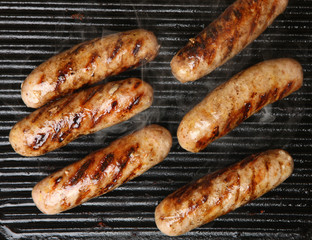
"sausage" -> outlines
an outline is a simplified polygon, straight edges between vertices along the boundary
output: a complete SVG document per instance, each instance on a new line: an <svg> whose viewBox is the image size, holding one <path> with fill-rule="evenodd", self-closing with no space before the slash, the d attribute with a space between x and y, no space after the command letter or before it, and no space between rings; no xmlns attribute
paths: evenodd
<svg viewBox="0 0 312 240"><path fill-rule="evenodd" d="M279 185L291 175L294 163L292 157L284 150L277 149L267 151L259 154L251 155L240 162L226 168L207 175L198 180L186 185L168 196L156 207L155 214L155 220L158 228L165 234L172 236L180 235L207 223L261 196Z"/></svg>
<svg viewBox="0 0 312 240"><path fill-rule="evenodd" d="M150 125L136 132L115 141L105 148L92 153L81 160L62 169L45 178L34 187L32 191L32 197L36 205L43 213L50 214L55 214L75 207L93 198L111 191L126 182L140 175L163 160L169 152L172 145L172 137L168 130L158 125Z"/></svg>
<svg viewBox="0 0 312 240"><path fill-rule="evenodd" d="M20 154L26 156L38 156L64 146L82 135L86 135L114 125L128 119L151 106L153 99L153 89L148 83L136 78L130 78L122 81L111 82L84 90L73 94L41 107L19 122L11 129L9 137L10 142L15 151Z"/></svg>
<svg viewBox="0 0 312 240"><path fill-rule="evenodd" d="M180 145L185 149L192 152L197 152L204 149L211 142L225 135L250 116L268 104L272 103L285 97L297 90L302 86L303 78L303 71L301 66L296 60L285 58L280 59L268 60L257 64L237 74L228 81L218 87L209 94L189 112L184 116L178 128L177 135Z"/></svg>
<svg viewBox="0 0 312 240"><path fill-rule="evenodd" d="M171 62L171 67L173 75L182 83L190 81L194 81L210 73L216 68L220 66L237 54L260 35L269 25L271 25L275 18L285 10L289 0L237 0L231 5L214 21L195 37L190 39L188 43L174 56Z"/></svg>
<svg viewBox="0 0 312 240"><path fill-rule="evenodd" d="M137 67L152 60L157 56L159 47L156 37L153 33L142 29L138 29L110 35L101 38L97 38L80 44L51 58L34 69L25 80L22 86L21 94L24 102L28 107L37 108L42 106L48 102L55 99L68 94L84 86L93 84L102 80L110 76L116 75L123 71Z"/></svg>

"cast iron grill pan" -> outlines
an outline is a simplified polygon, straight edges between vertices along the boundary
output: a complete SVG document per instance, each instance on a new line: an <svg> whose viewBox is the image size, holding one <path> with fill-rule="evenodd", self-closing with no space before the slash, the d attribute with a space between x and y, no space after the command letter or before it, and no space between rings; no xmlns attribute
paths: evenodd
<svg viewBox="0 0 312 240"><path fill-rule="evenodd" d="M295 161L295 169L293 175L277 188L243 207L176 239L312 239L312 177L311 142L312 124L312 107L311 103L312 87L311 62L312 0L291 0L288 8L259 38L237 56L204 78L193 83L182 84L172 77L169 63L174 54L191 38L223 12L233 1L167 0L156 0L86 1L79 3L67 0L49 2L35 0L27 1L0 1L0 149L0 239L167 239L156 227L154 220L154 209L163 198L181 186L208 173L236 162L253 153L273 148L283 148L291 153ZM104 81L113 81L130 77L140 77L151 84L155 92L155 99L152 107L127 122L92 135L82 137L63 148L39 157L22 157L14 152L8 141L9 131L15 123L33 111L23 104L20 94L20 86L26 77L35 67L55 54L83 41L111 33L135 28L145 28L154 32L162 46L156 59L144 67L123 73ZM90 152L106 146L117 138L150 123L156 123L168 128L173 135L173 147L168 157L163 162L141 176L109 193L66 212L56 215L44 215L35 206L31 198L32 187L39 181L53 172L84 157ZM238 72L258 62L276 57L292 57L301 62L304 69L304 84L301 89L283 100L267 107L247 120L228 135L214 142L202 152L196 154L185 152L177 142L176 131L182 117L211 90Z"/></svg>

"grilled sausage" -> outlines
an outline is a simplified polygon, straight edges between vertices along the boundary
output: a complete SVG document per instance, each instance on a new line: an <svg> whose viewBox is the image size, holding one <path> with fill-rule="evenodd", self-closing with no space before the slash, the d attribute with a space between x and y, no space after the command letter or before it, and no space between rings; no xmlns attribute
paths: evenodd
<svg viewBox="0 0 312 240"><path fill-rule="evenodd" d="M251 67L237 74L227 82L219 86L209 94L187 114L184 117L179 125L177 135L180 145L185 149L192 152L197 152L203 149L211 142L225 135L254 113L258 111L266 105L281 99L287 96L301 87L303 79L303 71L301 65L295 60L285 58L265 61Z"/></svg>
<svg viewBox="0 0 312 240"><path fill-rule="evenodd" d="M151 61L156 57L159 47L156 37L153 33L142 29L138 29L120 33L109 35L102 38L97 38L80 44L51 58L33 70L31 74L27 77L22 86L22 98L24 102L28 107L37 108L42 106L50 101L70 93L84 86L93 84L113 75L116 75L123 71L137 67L144 63Z"/></svg>
<svg viewBox="0 0 312 240"><path fill-rule="evenodd" d="M171 236L175 236L183 234L202 225L214 220L214 219L227 213L261 196L276 187L289 177L293 170L293 159L286 151L277 149L278 150L271 150L245 158L244 160L229 167L215 172L204 177L183 187L166 197L157 207L155 211L155 218L157 226L163 233Z"/></svg>
<svg viewBox="0 0 312 240"><path fill-rule="evenodd" d="M32 195L34 201L37 206L43 213L50 214L55 214L72 208L90 199L101 195L111 191L122 184L140 175L163 160L169 152L172 144L172 137L168 130L158 125L151 125L136 132L115 141L108 147L97 151L90 154L81 160L64 168L54 173L40 182L33 188Z"/></svg>
<svg viewBox="0 0 312 240"><path fill-rule="evenodd" d="M274 20L277 16L283 12L287 6L289 0L237 0L231 5L214 21L194 38L190 39L186 46L181 49L173 58L171 62L172 73L182 83L190 81L194 81L210 73L216 68L220 66L237 54L260 35Z"/></svg>
<svg viewBox="0 0 312 240"><path fill-rule="evenodd" d="M17 153L26 156L38 156L61 147L67 144L80 136L92 133L119 123L128 119L151 106L153 98L153 91L150 85L139 79L133 78L120 81L112 82L94 87L78 92L46 105L35 111L15 125L10 132L9 140L12 146Z"/></svg>

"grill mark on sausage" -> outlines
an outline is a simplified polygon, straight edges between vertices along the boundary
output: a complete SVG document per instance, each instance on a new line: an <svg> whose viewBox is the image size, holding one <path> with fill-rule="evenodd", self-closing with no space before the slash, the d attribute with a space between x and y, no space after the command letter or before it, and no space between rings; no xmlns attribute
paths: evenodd
<svg viewBox="0 0 312 240"><path fill-rule="evenodd" d="M237 9L233 9L233 13L238 21L239 20L242 18L242 13L239 8Z"/></svg>
<svg viewBox="0 0 312 240"><path fill-rule="evenodd" d="M128 164L132 156L132 152L133 154L137 149L139 146L138 142L137 144L130 147L126 152L124 156L123 156L115 162L116 166L118 166L119 169L118 172L116 172L112 178L112 182L110 188L115 187L113 186L117 185L118 181L122 176L123 174L123 170Z"/></svg>
<svg viewBox="0 0 312 240"><path fill-rule="evenodd" d="M248 164L256 159L257 159L260 154L261 153L256 153L258 154L253 154L249 156L240 162L239 167L239 168L243 168Z"/></svg>
<svg viewBox="0 0 312 240"><path fill-rule="evenodd" d="M64 122L60 121L58 123L53 126L53 130L54 132L51 138L51 140L56 140L58 134L62 128L62 123Z"/></svg>
<svg viewBox="0 0 312 240"><path fill-rule="evenodd" d="M222 206L223 201L221 200L225 199L228 199L229 195L232 194L233 194L233 189L238 185L237 178L237 173L234 172L230 169L228 169L226 178L224 179L226 186L224 190L220 196L220 200L222 201L218 204ZM223 214L230 212L235 206L237 195L237 189L235 192L235 200L233 204L228 208L230 209ZM229 186L228 183L231 182L231 183Z"/></svg>
<svg viewBox="0 0 312 240"><path fill-rule="evenodd" d="M46 76L45 74L42 74L40 78L39 79L38 83L41 84L43 81L44 83L44 80Z"/></svg>
<svg viewBox="0 0 312 240"><path fill-rule="evenodd" d="M81 106L83 106L88 102L95 96L96 96L97 93L101 93L105 87L105 86L106 85L102 84L98 86L90 89L92 89L91 93L89 90L85 95L86 97L84 101L82 101Z"/></svg>
<svg viewBox="0 0 312 240"><path fill-rule="evenodd" d="M279 100L277 98L278 88L275 88L273 92L272 93L272 94L274 98L274 100Z"/></svg>
<svg viewBox="0 0 312 240"><path fill-rule="evenodd" d="M137 89L141 84L142 86L142 81L137 81L133 87L133 89Z"/></svg>
<svg viewBox="0 0 312 240"><path fill-rule="evenodd" d="M109 72L105 77L106 78L110 76L113 76L125 71L137 68L138 67L145 64L150 61L153 57L152 55L148 55L142 58L136 60L133 64L121 66L120 68L116 68L116 70L114 71Z"/></svg>
<svg viewBox="0 0 312 240"><path fill-rule="evenodd" d="M255 199L256 198L255 193L255 188L257 183L255 181L255 167L251 164L250 166L252 173L251 181L250 186L251 191L250 195L249 202Z"/></svg>
<svg viewBox="0 0 312 240"><path fill-rule="evenodd" d="M54 183L52 189L55 190L55 189L62 179L64 177L61 176L59 177L55 179L54 178Z"/></svg>
<svg viewBox="0 0 312 240"><path fill-rule="evenodd" d="M122 176L123 173L123 169L128 165L129 161L132 156L131 154L136 151L140 144L136 144L128 149L122 157L118 159L115 157L113 153L108 154L107 156L108 160L106 165L106 163L104 159L103 164L100 168L100 172L99 170L98 173L95 173L92 178L98 180L99 178L99 173L105 171L105 170L109 165L113 165L119 168L119 169L117 173L116 171L112 177L112 181L104 187L100 188L99 193L102 194L107 192L114 188L117 184L118 183L118 179ZM125 183L129 177L124 181ZM98 183L100 184L100 180Z"/></svg>
<svg viewBox="0 0 312 240"><path fill-rule="evenodd" d="M269 159L265 159L265 162L264 162L267 175L269 172L270 164L268 160ZM268 189L269 185L270 182L268 180L266 184L266 189Z"/></svg>
<svg viewBox="0 0 312 240"><path fill-rule="evenodd" d="M201 138L201 139L196 142L196 147L197 149L201 149L205 148L208 144L208 143L212 141L219 136L219 126L215 126L213 130L210 137L205 136Z"/></svg>
<svg viewBox="0 0 312 240"><path fill-rule="evenodd" d="M243 116L242 120L244 120L249 117L250 113L249 115L249 112L252 106L250 102L247 102L243 108Z"/></svg>
<svg viewBox="0 0 312 240"><path fill-rule="evenodd" d="M129 106L126 108L129 110L131 110L134 106L139 104L140 100L143 95L144 94L139 94L141 95L136 96L132 102L130 102Z"/></svg>
<svg viewBox="0 0 312 240"><path fill-rule="evenodd" d="M114 59L120 50L123 45L122 36L123 35L120 35L117 41L111 54L107 60L109 64L113 59Z"/></svg>
<svg viewBox="0 0 312 240"><path fill-rule="evenodd" d="M115 111L117 107L118 103L118 101L116 100L111 103L111 107L107 109L102 113L101 112L99 116L97 116L98 110L93 111L93 113L91 119L92 124L91 128L94 128L101 120L104 116L108 116L107 115L112 113L112 111Z"/></svg>
<svg viewBox="0 0 312 240"><path fill-rule="evenodd" d="M250 116L253 111L249 111L252 109L252 105L251 102L246 102L240 109L229 112L227 120L225 124L223 125L225 126L223 131L222 132L221 136L233 129Z"/></svg>
<svg viewBox="0 0 312 240"><path fill-rule="evenodd" d="M100 195L101 195L108 192L113 189L116 184L112 183L110 183L106 185L106 187L99 188L101 189L99 191Z"/></svg>
<svg viewBox="0 0 312 240"><path fill-rule="evenodd" d="M142 40L140 39L136 41L134 49L133 48L132 53L135 57L139 51L142 44Z"/></svg>
<svg viewBox="0 0 312 240"><path fill-rule="evenodd" d="M68 130L66 131L60 132L60 133L57 138L59 143L63 142L68 135L69 135L70 131Z"/></svg>
<svg viewBox="0 0 312 240"><path fill-rule="evenodd" d="M209 192L208 189L212 185L211 182L220 175L226 171L228 170L226 169L221 169L203 178L185 185L167 197L169 198L174 202L174 206L176 204L180 204L187 199L189 199L193 192L200 188L201 188L203 192Z"/></svg>
<svg viewBox="0 0 312 240"><path fill-rule="evenodd" d="M35 123L42 114L43 113L47 110L47 107L42 107L33 118L32 117L31 123Z"/></svg>
<svg viewBox="0 0 312 240"><path fill-rule="evenodd" d="M286 97L291 89L294 82L293 83L292 81L288 83L281 92L278 99L282 99L282 98Z"/></svg>
<svg viewBox="0 0 312 240"><path fill-rule="evenodd" d="M98 91L101 91L97 88L94 88L91 93L90 93L86 95L87 97L82 101L81 105L83 106L84 105L93 98Z"/></svg>
<svg viewBox="0 0 312 240"><path fill-rule="evenodd" d="M265 94L260 95L260 100L258 101L257 108L258 109L262 108L268 101L269 95L267 93L263 93Z"/></svg>
<svg viewBox="0 0 312 240"><path fill-rule="evenodd" d="M265 160L265 166L267 173L269 170L269 162L266 158Z"/></svg>
<svg viewBox="0 0 312 240"><path fill-rule="evenodd" d="M196 181L195 183L190 183L186 185L185 185L167 197L170 199L174 200L174 202L179 204L187 198L183 198L185 197L189 195L190 195L191 189L196 189L197 183L196 185Z"/></svg>
<svg viewBox="0 0 312 240"><path fill-rule="evenodd" d="M55 111L53 115L55 116L63 110L77 95L78 94L71 94L73 95L69 95L64 98L66 100L64 101L63 101L59 104L55 107L57 107L57 111ZM50 110L52 109L48 109L48 111ZM54 108L53 105L52 108Z"/></svg>
<svg viewBox="0 0 312 240"><path fill-rule="evenodd" d="M74 48L70 54L72 54L77 55L80 51L84 50L85 46L90 45L88 44L93 44L93 46L95 42L99 40L100 40L100 38L96 38L82 43L79 45L75 48L75 50Z"/></svg>
<svg viewBox="0 0 312 240"><path fill-rule="evenodd" d="M208 143L210 138L206 136L203 137L196 142L196 147L197 149L201 149L205 148L205 147Z"/></svg>
<svg viewBox="0 0 312 240"><path fill-rule="evenodd" d="M278 5L277 0L275 0L272 4L271 9L268 15L267 14L267 19L266 20L271 18L276 10L277 5L277 3Z"/></svg>
<svg viewBox="0 0 312 240"><path fill-rule="evenodd" d="M93 52L90 56L89 60L85 67L85 68L88 72L91 68L92 70L92 66L98 57L100 57L98 53L99 52Z"/></svg>
<svg viewBox="0 0 312 240"><path fill-rule="evenodd" d="M61 201L61 202L62 209L66 210L64 209L69 209L71 205L71 203L66 201L66 197L64 197Z"/></svg>
<svg viewBox="0 0 312 240"><path fill-rule="evenodd" d="M60 85L64 83L65 82L68 75L73 69L72 66L72 62L68 62L65 66L58 71L58 73L55 89L53 90L58 91L59 91Z"/></svg>
<svg viewBox="0 0 312 240"><path fill-rule="evenodd" d="M142 163L140 163L136 168L132 170L130 175L122 182L125 183L132 179L141 169L142 167Z"/></svg>
<svg viewBox="0 0 312 240"><path fill-rule="evenodd" d="M255 14L251 21L250 28L249 27L249 32L248 36L250 37L252 36L259 22L259 18L261 14L261 10L262 8L261 3L257 4L258 3L254 4L253 8L253 12L255 12ZM247 37L246 41L244 45L245 47L248 44L249 38Z"/></svg>
<svg viewBox="0 0 312 240"><path fill-rule="evenodd" d="M234 46L235 46L239 37L238 29L232 26L235 26L240 25L242 20L243 20L242 15L243 17L244 9L242 8L234 8L234 6L230 6L221 16L221 19L224 19L222 26L224 26L223 31L222 30L220 34L226 32L229 37L227 38L225 46L226 51L222 54L221 62L222 62L230 56Z"/></svg>
<svg viewBox="0 0 312 240"><path fill-rule="evenodd" d="M84 190L79 190L79 194L75 202L75 205L79 205L85 198L86 200L86 196L90 193L91 189L82 189Z"/></svg>
<svg viewBox="0 0 312 240"><path fill-rule="evenodd" d="M191 41L183 48L177 53L177 55L183 58L188 58L193 60L194 62L194 67L192 68L196 68L197 64L199 63L199 59L203 56L208 64L210 64L213 60L216 54L216 50L215 49L210 47L211 43L215 42L218 38L219 33L217 29L217 27L212 24L211 24L200 33L196 36L195 40Z"/></svg>
<svg viewBox="0 0 312 240"><path fill-rule="evenodd" d="M54 132L51 138L51 140L56 140L59 142L63 142L66 137L72 132L72 129L78 129L80 126L83 120L84 114L83 112L78 112L68 118L64 117L54 125L53 126L53 132ZM66 131L66 123L69 123L68 128Z"/></svg>
<svg viewBox="0 0 312 240"><path fill-rule="evenodd" d="M235 37L231 37L231 38L227 40L226 48L226 52L223 54L221 62L222 61L223 61L229 56L232 51L234 45L235 39Z"/></svg>
<svg viewBox="0 0 312 240"><path fill-rule="evenodd" d="M72 121L72 123L69 128L69 130L74 129L75 129L79 128L83 118L83 114L79 113L75 113L74 117Z"/></svg>
<svg viewBox="0 0 312 240"><path fill-rule="evenodd" d="M72 186L77 184L81 179L83 176L85 172L91 164L92 163L94 162L94 155L93 157L88 159L88 160L84 161L86 162L80 166L80 167L69 180L67 185L68 185Z"/></svg>
<svg viewBox="0 0 312 240"><path fill-rule="evenodd" d="M33 148L31 149L37 150L45 144L48 139L48 138L50 134L47 132L45 133L41 133L37 134L37 135L34 140L30 146L31 147Z"/></svg>
<svg viewBox="0 0 312 240"><path fill-rule="evenodd" d="M167 197L167 199L171 199L167 202L170 202L170 206L166 206L169 208L172 206L175 206L183 204L188 199L192 199L192 197L193 193L199 189L201 189L200 195L204 196L196 202L195 203L191 202L189 202L187 213L187 215L188 215L206 202L209 198L210 197L206 195L211 191L210 189L212 185L213 180L228 170L226 167L225 169L221 169L203 178L196 181L183 186L183 187L179 189ZM223 203L222 202L223 197L221 195L217 202L219 204ZM185 216L183 214L183 217L179 218L176 222L181 222ZM164 220L167 218L163 216L159 219ZM211 207L210 212L212 209Z"/></svg>
<svg viewBox="0 0 312 240"><path fill-rule="evenodd" d="M95 180L99 180L101 178L102 174L113 161L114 159L114 155L113 153L109 153L102 158L99 163L99 167L97 169L91 177L91 179Z"/></svg>
<svg viewBox="0 0 312 240"><path fill-rule="evenodd" d="M237 189L235 194L235 198L234 207L233 205L234 209L238 204L238 201L240 197L240 189L241 191L240 187L241 189L240 175L238 171L237 170L237 175L236 173L237 179L236 181L237 185Z"/></svg>

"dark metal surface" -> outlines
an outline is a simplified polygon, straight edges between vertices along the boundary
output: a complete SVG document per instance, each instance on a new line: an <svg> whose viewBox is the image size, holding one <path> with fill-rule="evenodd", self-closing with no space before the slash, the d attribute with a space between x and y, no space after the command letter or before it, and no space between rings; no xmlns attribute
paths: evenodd
<svg viewBox="0 0 312 240"><path fill-rule="evenodd" d="M242 159L250 154L271 148L282 148L294 155L295 169L291 177L278 187L257 200L185 235L180 239L312 239L312 140L312 100L312 0L291 0L288 8L258 39L233 59L204 78L193 83L181 84L171 74L169 62L175 53L192 37L219 15L233 1L163 0L80 1L65 0L49 2L34 0L30 1L0 1L0 189L0 239L167 239L154 224L154 210L158 203L171 192L192 180ZM133 29L140 27L154 31L162 46L158 57L151 63L137 70L128 71L107 81L111 81L128 77L141 77L154 87L155 99L152 107L129 121L98 133L80 138L63 148L39 157L23 157L15 154L8 141L8 134L13 125L32 111L23 104L20 94L20 85L28 74L39 64L55 54L85 40L115 32ZM157 123L168 128L174 136L172 151L164 161L143 175L107 194L61 214L49 216L41 213L31 200L31 189L40 180L54 171L80 159L92 151L106 146L115 139L149 123ZM301 62L304 69L304 84L301 89L285 99L267 107L247 120L228 135L212 143L203 152L195 154L186 152L178 145L176 135L177 126L184 115L210 91L239 71L260 61L279 57L292 57Z"/></svg>

